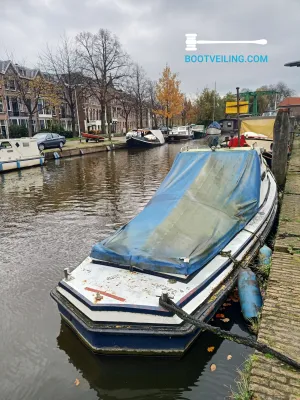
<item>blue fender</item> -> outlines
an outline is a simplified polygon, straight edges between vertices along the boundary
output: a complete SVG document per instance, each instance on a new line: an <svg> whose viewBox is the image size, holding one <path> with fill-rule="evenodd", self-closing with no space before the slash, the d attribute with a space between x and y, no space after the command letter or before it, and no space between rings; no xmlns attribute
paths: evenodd
<svg viewBox="0 0 300 400"><path fill-rule="evenodd" d="M264 245L260 250L259 252L258 261L259 265L267 265L271 263L272 251L268 246Z"/></svg>
<svg viewBox="0 0 300 400"><path fill-rule="evenodd" d="M242 313L245 319L248 320L252 318L257 318L263 303L261 294L256 276L249 268L245 268L239 272L238 281L238 288Z"/></svg>

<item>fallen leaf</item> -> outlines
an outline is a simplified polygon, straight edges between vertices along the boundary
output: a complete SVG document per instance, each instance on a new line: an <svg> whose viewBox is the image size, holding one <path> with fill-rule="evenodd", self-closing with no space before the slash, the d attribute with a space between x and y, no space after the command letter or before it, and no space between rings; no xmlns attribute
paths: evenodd
<svg viewBox="0 0 300 400"><path fill-rule="evenodd" d="M76 378L75 382L74 383L77 387L80 383L79 379Z"/></svg>
<svg viewBox="0 0 300 400"><path fill-rule="evenodd" d="M228 318L225 318L223 319L220 320L226 323L230 321L230 319Z"/></svg>
<svg viewBox="0 0 300 400"><path fill-rule="evenodd" d="M122 328L120 327L122 326L116 325L117 330L118 328Z"/></svg>
<svg viewBox="0 0 300 400"><path fill-rule="evenodd" d="M212 351L216 348L213 346L209 347L207 349L208 352L214 352Z"/></svg>
<svg viewBox="0 0 300 400"><path fill-rule="evenodd" d="M216 365L215 364L211 364L210 369L212 372L216 370Z"/></svg>
<svg viewBox="0 0 300 400"><path fill-rule="evenodd" d="M215 317L218 318L223 318L226 316L223 314L216 314Z"/></svg>
<svg viewBox="0 0 300 400"><path fill-rule="evenodd" d="M232 355L228 355L227 357L227 361L228 360L232 359Z"/></svg>
<svg viewBox="0 0 300 400"><path fill-rule="evenodd" d="M228 307L232 305L229 303L225 303L224 302L223 307Z"/></svg>
<svg viewBox="0 0 300 400"><path fill-rule="evenodd" d="M239 302L239 298L234 296L231 296L231 300L234 302Z"/></svg>

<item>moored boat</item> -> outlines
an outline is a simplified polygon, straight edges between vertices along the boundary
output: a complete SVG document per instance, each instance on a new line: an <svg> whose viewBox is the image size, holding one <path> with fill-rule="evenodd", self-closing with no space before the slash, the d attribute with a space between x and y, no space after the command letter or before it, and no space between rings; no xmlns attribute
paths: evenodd
<svg viewBox="0 0 300 400"><path fill-rule="evenodd" d="M90 140L92 140L96 142L100 142L105 140L105 137L99 135L94 133L86 132L88 133L82 133L82 135L81 135L86 141L87 143Z"/></svg>
<svg viewBox="0 0 300 400"><path fill-rule="evenodd" d="M191 129L191 130L193 134L193 138L196 139L200 139L206 136L205 126L203 125L193 125Z"/></svg>
<svg viewBox="0 0 300 400"><path fill-rule="evenodd" d="M211 135L209 136L216 135L221 135L221 128L220 124L214 121L208 127L206 131L206 135Z"/></svg>
<svg viewBox="0 0 300 400"><path fill-rule="evenodd" d="M173 127L171 132L169 133L168 138L168 142L185 140L189 140L193 139L193 134L189 126L179 126L177 127Z"/></svg>
<svg viewBox="0 0 300 400"><path fill-rule="evenodd" d="M163 135L161 131L160 130L140 129L136 129L138 130L133 130L127 133L126 136L126 142L129 147L151 147L160 146L166 143Z"/></svg>
<svg viewBox="0 0 300 400"><path fill-rule="evenodd" d="M37 140L33 138L21 138L19 139L0 139L0 172L3 172L11 170L41 165L43 165L45 159L38 148Z"/></svg>
<svg viewBox="0 0 300 400"><path fill-rule="evenodd" d="M250 263L264 241L272 226L277 208L277 190L275 181L262 156L260 149L247 148L228 149L193 149L179 153L169 173L152 199L141 213L111 236L93 247L89 257L71 272L65 269L65 277L50 294L58 305L61 316L89 348L96 352L107 354L182 356L201 332L197 329L159 306L159 297L166 292L179 307L199 320L209 321L234 285L241 267Z"/></svg>

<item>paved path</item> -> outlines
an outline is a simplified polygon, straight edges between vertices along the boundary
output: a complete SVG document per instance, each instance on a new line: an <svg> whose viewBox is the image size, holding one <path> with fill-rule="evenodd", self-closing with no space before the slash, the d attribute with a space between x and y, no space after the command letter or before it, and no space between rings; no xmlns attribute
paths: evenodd
<svg viewBox="0 0 300 400"><path fill-rule="evenodd" d="M279 224L272 261L272 265L264 304L259 332L258 340L269 345L300 362L300 137L297 137L294 142L293 152L290 162L280 216ZM300 373L293 370L275 359L256 353L253 363L250 380L250 389L253 394L253 400L265 399L270 400L284 399L289 400L300 400Z"/></svg>

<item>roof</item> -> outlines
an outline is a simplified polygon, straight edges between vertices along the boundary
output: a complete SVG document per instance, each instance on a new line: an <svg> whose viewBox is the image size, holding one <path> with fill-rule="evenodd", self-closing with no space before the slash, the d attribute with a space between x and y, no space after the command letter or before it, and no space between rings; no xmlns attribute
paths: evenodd
<svg viewBox="0 0 300 400"><path fill-rule="evenodd" d="M292 107L294 106L299 107L300 105L300 97L287 97L278 105L279 109L281 107Z"/></svg>
<svg viewBox="0 0 300 400"><path fill-rule="evenodd" d="M37 69L28 68L12 62L11 60L6 60L4 61L0 60L0 73L5 74L10 66L21 76L29 78L35 78L35 77L39 72L39 70Z"/></svg>

